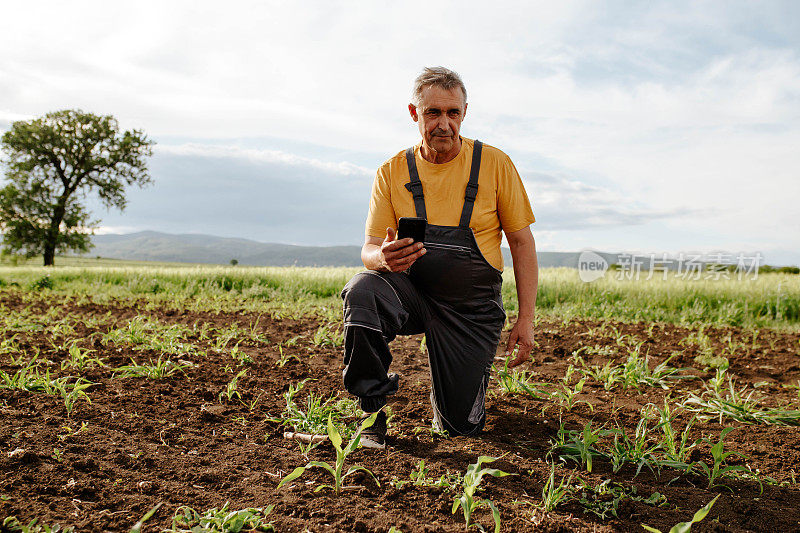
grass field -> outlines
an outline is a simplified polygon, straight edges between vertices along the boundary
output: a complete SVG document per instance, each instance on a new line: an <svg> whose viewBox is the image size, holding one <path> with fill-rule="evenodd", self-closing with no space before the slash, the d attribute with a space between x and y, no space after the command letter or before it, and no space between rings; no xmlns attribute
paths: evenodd
<svg viewBox="0 0 800 533"><path fill-rule="evenodd" d="M339 290L358 269L270 268L143 264L67 258L57 268L0 265L0 522L2 531L45 531L55 523L79 531L269 531L462 531L467 526L506 531L645 531L643 524L666 531L704 507L709 511L694 531L788 531L800 529L800 490L796 480L800 449L800 275L769 274L752 281L616 281L612 276L586 285L572 269L548 269L541 271L534 362L513 372L496 363L487 403L486 431L475 437L450 437L432 431L426 349L422 336L402 337L394 341L392 370L401 373L401 390L392 400L387 450L343 449L354 433L359 412L341 384L343 334ZM328 443L314 444L284 438L285 430L332 436ZM516 306L512 271L505 271L504 304L512 319ZM363 467L341 480L336 466ZM329 444L342 434L342 453Z"/></svg>
<svg viewBox="0 0 800 533"><path fill-rule="evenodd" d="M0 283L31 287L42 280L53 290L71 294L91 293L98 297L129 298L145 298L151 301L190 301L192 305L207 305L210 309L239 307L250 310L294 309L301 314L316 307L339 306L338 294L345 282L360 269L350 268L224 267L203 265L147 264L113 261L97 266L93 259L67 258L59 268L0 266ZM610 273L603 279L590 283L582 282L573 268L541 269L537 308L540 313L568 318L573 317L605 318L628 321L656 321L683 324L704 323L742 327L765 327L796 329L800 320L800 275L772 273L760 275L754 280L683 280L674 276L668 280L619 281ZM506 310L516 312L516 296L512 269L505 269L503 296Z"/></svg>

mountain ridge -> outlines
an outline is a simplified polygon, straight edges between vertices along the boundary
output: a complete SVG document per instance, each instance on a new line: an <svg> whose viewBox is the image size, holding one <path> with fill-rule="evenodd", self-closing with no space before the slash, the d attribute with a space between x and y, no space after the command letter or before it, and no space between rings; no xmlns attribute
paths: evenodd
<svg viewBox="0 0 800 533"><path fill-rule="evenodd" d="M230 264L232 259L242 265L265 266L362 266L360 255L361 246L308 246L261 242L248 239L198 234L173 234L154 231L143 231L129 234L105 234L92 236L93 250L84 255L127 260L221 264ZM540 267L577 267L579 252L539 252L537 253ZM610 263L616 262L617 254L596 252ZM511 266L511 257L509 248L502 248L504 259L507 266Z"/></svg>

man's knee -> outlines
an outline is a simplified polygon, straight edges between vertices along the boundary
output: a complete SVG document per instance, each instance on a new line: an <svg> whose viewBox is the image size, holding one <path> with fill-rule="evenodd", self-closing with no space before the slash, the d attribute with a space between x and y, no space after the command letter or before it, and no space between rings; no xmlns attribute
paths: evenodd
<svg viewBox="0 0 800 533"><path fill-rule="evenodd" d="M363 291L370 292L375 291L379 280L375 279L375 274L368 271L364 271L356 274L349 280L342 290L340 296L347 301L348 295L354 291L360 292Z"/></svg>
<svg viewBox="0 0 800 533"><path fill-rule="evenodd" d="M368 271L358 273L346 284L341 293L344 303L344 326L360 326L382 332L386 336L393 336L395 331L399 329L408 317L396 292L386 279L376 272Z"/></svg>

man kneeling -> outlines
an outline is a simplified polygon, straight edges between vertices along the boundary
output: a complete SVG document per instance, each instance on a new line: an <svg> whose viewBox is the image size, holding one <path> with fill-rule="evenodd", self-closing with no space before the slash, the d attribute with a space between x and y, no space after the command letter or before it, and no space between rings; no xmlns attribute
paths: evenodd
<svg viewBox="0 0 800 533"><path fill-rule="evenodd" d="M497 148L460 136L460 127L467 111L466 88L457 73L440 67L426 68L415 81L412 102L408 107L412 120L418 124L422 142L397 154L381 166L373 184L361 258L367 270L354 276L341 292L344 300L345 349L343 378L346 389L359 398L361 408L368 413L379 411L398 389L398 374L389 373L392 357L388 344L398 335L425 333L431 372L434 426L453 435L472 435L485 425L485 398L491 367L506 317L501 295L503 261L500 246L504 231L511 250L520 311L505 350L508 357L517 346L517 354L509 368L527 361L533 345L533 319L538 280L535 244L529 225L535 221L522 181L509 157ZM400 217L416 217L428 220L423 242L397 238L396 231ZM362 434L364 446L382 448L385 442L386 418L382 411L374 425Z"/></svg>

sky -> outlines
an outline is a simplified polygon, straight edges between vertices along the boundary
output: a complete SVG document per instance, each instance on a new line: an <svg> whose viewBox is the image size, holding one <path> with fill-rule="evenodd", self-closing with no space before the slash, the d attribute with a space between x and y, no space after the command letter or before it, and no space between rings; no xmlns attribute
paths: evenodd
<svg viewBox="0 0 800 533"><path fill-rule="evenodd" d="M126 211L110 211L89 200L105 234L152 230L173 233L200 233L304 245L361 244L371 183L379 164L420 139L407 111L413 80L423 67L442 65L459 72L467 86L469 107L461 133L506 151L520 172L537 220L532 227L539 251L595 250L638 253L727 252L762 253L770 264L800 264L800 2L683 2L383 2L261 2L45 2L5 3L0 13L0 132L12 123L70 107L117 117L122 128L143 130L157 144L149 165L153 185L129 191Z"/></svg>

